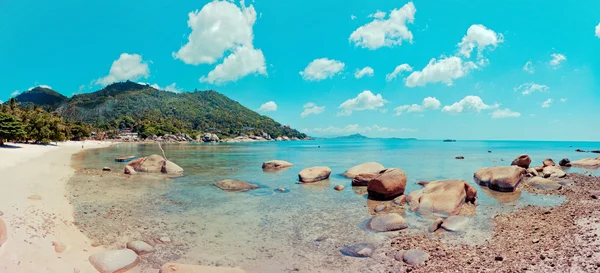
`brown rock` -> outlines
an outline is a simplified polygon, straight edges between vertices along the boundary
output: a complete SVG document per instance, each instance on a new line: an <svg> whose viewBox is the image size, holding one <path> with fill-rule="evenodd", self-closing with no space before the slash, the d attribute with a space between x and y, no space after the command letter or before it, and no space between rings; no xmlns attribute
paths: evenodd
<svg viewBox="0 0 600 273"><path fill-rule="evenodd" d="M289 162L281 160L273 160L269 161L263 162L262 167L262 169L278 169L287 168L293 166L293 164Z"/></svg>
<svg viewBox="0 0 600 273"><path fill-rule="evenodd" d="M227 179L220 181L215 185L219 188L226 191L234 191L243 192L255 189L260 188L258 185L239 180L234 180Z"/></svg>
<svg viewBox="0 0 600 273"><path fill-rule="evenodd" d="M462 180L441 180L428 183L424 188L410 193L407 198L412 210L422 215L454 215L459 213L463 204L468 201L473 202L475 201L477 194L477 190L466 181Z"/></svg>
<svg viewBox="0 0 600 273"><path fill-rule="evenodd" d="M66 248L65 244L56 241L52 241L52 246L53 246L56 253L62 253Z"/></svg>
<svg viewBox="0 0 600 273"><path fill-rule="evenodd" d="M516 188L521 181L523 176L526 172L526 170L520 167L516 166L498 166L494 167L481 168L474 173L474 180L479 184L487 187L493 190L506 192L515 191Z"/></svg>
<svg viewBox="0 0 600 273"><path fill-rule="evenodd" d="M379 163L375 162L367 162L353 167L347 170L343 175L348 178L353 178L359 174L377 174L383 170L385 169L383 165Z"/></svg>
<svg viewBox="0 0 600 273"><path fill-rule="evenodd" d="M527 169L531 163L531 159L528 155L524 154L523 154L519 156L512 161L511 165L514 165Z"/></svg>
<svg viewBox="0 0 600 273"><path fill-rule="evenodd" d="M525 171L527 172L527 176L532 177L538 176L538 173L536 169L534 168L529 168Z"/></svg>
<svg viewBox="0 0 600 273"><path fill-rule="evenodd" d="M556 166L555 162L551 159L549 158L547 158L543 160L543 167L552 166Z"/></svg>
<svg viewBox="0 0 600 273"><path fill-rule="evenodd" d="M328 179L331 173L331 169L329 167L321 166L316 166L318 167L313 167L304 169L298 174L300 182L308 183L313 182L315 182L323 180Z"/></svg>
<svg viewBox="0 0 600 273"><path fill-rule="evenodd" d="M246 273L246 271L242 269L238 268L225 267L219 266L217 267L209 266L194 265L171 263L168 263L163 265L160 269L159 273Z"/></svg>
<svg viewBox="0 0 600 273"><path fill-rule="evenodd" d="M390 199L403 194L406 186L406 175L404 171L398 168L391 168L383 171L375 178L369 181L367 188L368 193L370 198L377 199Z"/></svg>
<svg viewBox="0 0 600 273"><path fill-rule="evenodd" d="M357 174L352 180L352 186L367 186L369 181L378 176L378 174Z"/></svg>
<svg viewBox="0 0 600 273"><path fill-rule="evenodd" d="M544 177L556 177L561 178L566 176L566 174L560 167L556 166L545 166L543 170Z"/></svg>
<svg viewBox="0 0 600 273"><path fill-rule="evenodd" d="M575 161L572 161L571 164L572 166L582 168L586 168L595 169L600 168L600 157L596 157L598 158L587 158Z"/></svg>
<svg viewBox="0 0 600 273"><path fill-rule="evenodd" d="M136 160L131 161L126 165L132 167L137 172L162 173L175 174L179 174L183 173L183 169L174 163L168 160L165 160L162 156L154 154L149 156L140 158Z"/></svg>
<svg viewBox="0 0 600 273"><path fill-rule="evenodd" d="M343 185L337 185L333 188L337 191L341 191L344 190L345 186Z"/></svg>

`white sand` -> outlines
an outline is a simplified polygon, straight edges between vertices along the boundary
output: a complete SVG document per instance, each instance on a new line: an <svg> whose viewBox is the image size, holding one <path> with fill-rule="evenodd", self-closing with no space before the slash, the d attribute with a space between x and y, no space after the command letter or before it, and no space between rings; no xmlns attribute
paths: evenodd
<svg viewBox="0 0 600 273"><path fill-rule="evenodd" d="M75 153L82 151L82 143L85 149L103 147L110 145L109 143L90 141L60 143L56 146L24 145L14 145L22 148L0 148L0 209L4 214L1 218L6 223L8 231L8 239L0 248L0 272L72 272L76 269L83 273L90 272L97 272L88 261L89 255L105 250L101 247L92 247L91 242L86 236L82 234L74 224L73 209L67 197L66 184L69 178L75 172L71 166L71 156ZM53 240L66 245L66 250L61 253L56 253L52 244ZM31 200L27 198L32 195L40 195L42 200Z"/></svg>

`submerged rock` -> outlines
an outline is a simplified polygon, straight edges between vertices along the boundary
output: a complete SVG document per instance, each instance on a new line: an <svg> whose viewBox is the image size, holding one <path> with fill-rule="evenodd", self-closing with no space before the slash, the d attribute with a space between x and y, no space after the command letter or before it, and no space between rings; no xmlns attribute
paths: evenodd
<svg viewBox="0 0 600 273"><path fill-rule="evenodd" d="M555 181L548 179L539 177L535 177L530 179L529 178L528 184L533 187L538 189L545 190L557 190L559 189L563 186Z"/></svg>
<svg viewBox="0 0 600 273"><path fill-rule="evenodd" d="M440 181L434 181L429 183L422 189L411 192L406 198L406 200L410 205L411 210L423 215L453 215L459 213L463 204L466 202L475 202L477 195L477 189L464 180L442 180Z"/></svg>
<svg viewBox="0 0 600 273"><path fill-rule="evenodd" d="M367 162L353 167L347 170L343 175L348 178L353 178L359 174L377 174L383 170L385 169L383 165L377 162Z"/></svg>
<svg viewBox="0 0 600 273"><path fill-rule="evenodd" d="M531 163L531 159L527 154L523 154L519 156L512 161L511 165L514 165L527 169Z"/></svg>
<svg viewBox="0 0 600 273"><path fill-rule="evenodd" d="M518 185L521 181L526 170L518 166L498 166L494 167L481 168L474 173L474 180L479 184L487 187L493 190L506 192L510 192L515 191Z"/></svg>
<svg viewBox="0 0 600 273"><path fill-rule="evenodd" d="M281 160L273 160L269 161L263 162L262 167L262 169L268 170L279 169L287 168L293 166L293 164L289 162Z"/></svg>
<svg viewBox="0 0 600 273"><path fill-rule="evenodd" d="M456 156L455 159L464 159L464 156Z"/></svg>
<svg viewBox="0 0 600 273"><path fill-rule="evenodd" d="M368 193L370 198L377 199L391 199L395 197L403 194L406 187L406 176L405 172L401 169L397 168L391 168L382 171L377 177L369 181L367 188Z"/></svg>
<svg viewBox="0 0 600 273"><path fill-rule="evenodd" d="M299 174L299 178L300 182L308 183L313 182L315 182L323 180L328 179L331 173L331 169L329 167L321 166L317 166L315 167L307 168L302 170Z"/></svg>
<svg viewBox="0 0 600 273"><path fill-rule="evenodd" d="M544 166L543 173L545 178L550 177L556 177L561 178L566 176L566 174L560 167L556 166L546 166L545 168Z"/></svg>
<svg viewBox="0 0 600 273"><path fill-rule="evenodd" d="M567 167L571 167L571 163L569 159L568 158L564 158L559 161L559 166Z"/></svg>
<svg viewBox="0 0 600 273"><path fill-rule="evenodd" d="M416 249L412 249L405 252L404 251L403 260L404 262L411 265L418 265L423 264L429 259L429 255L426 251Z"/></svg>
<svg viewBox="0 0 600 273"><path fill-rule="evenodd" d="M153 252L154 248L150 245L143 241L131 241L126 244L126 248L133 250L136 254L141 255Z"/></svg>
<svg viewBox="0 0 600 273"><path fill-rule="evenodd" d="M388 214L378 215L371 219L369 225L371 229L377 231L382 232L399 230L404 229L408 227L404 218L396 213L392 213Z"/></svg>
<svg viewBox="0 0 600 273"><path fill-rule="evenodd" d="M378 176L378 174L368 174L363 173L356 175L352 180L352 186L368 186L368 182Z"/></svg>
<svg viewBox="0 0 600 273"><path fill-rule="evenodd" d="M363 258L367 257L371 257L374 253L376 249L373 245L365 243L360 243L358 244L345 246L339 251L344 255L354 257L359 257Z"/></svg>
<svg viewBox="0 0 600 273"><path fill-rule="evenodd" d="M238 268L225 267L221 266L209 266L195 265L172 263L167 263L160 267L159 273L246 273L246 271L242 269Z"/></svg>
<svg viewBox="0 0 600 273"><path fill-rule="evenodd" d="M154 154L149 156L140 158L136 160L131 161L126 165L131 167L137 172L162 173L175 174L179 174L183 173L183 169L174 163L168 160L165 160L162 156Z"/></svg>
<svg viewBox="0 0 600 273"><path fill-rule="evenodd" d="M120 250L112 250L99 253L90 256L89 259L90 263L101 273L107 273L124 272L131 269L137 265L140 261L138 255L133 251L129 249L122 249Z"/></svg>
<svg viewBox="0 0 600 273"><path fill-rule="evenodd" d="M455 216L450 216L445 219L441 225L442 228L449 231L459 231L464 229L470 220L468 217L453 215Z"/></svg>
<svg viewBox="0 0 600 273"><path fill-rule="evenodd" d="M216 185L219 188L226 191L238 191L242 192L260 188L258 185L239 180L234 180L226 179L218 182Z"/></svg>

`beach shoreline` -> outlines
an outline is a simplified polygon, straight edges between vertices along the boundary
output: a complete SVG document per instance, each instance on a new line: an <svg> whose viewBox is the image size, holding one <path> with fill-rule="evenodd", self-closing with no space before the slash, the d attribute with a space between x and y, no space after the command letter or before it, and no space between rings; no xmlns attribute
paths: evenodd
<svg viewBox="0 0 600 273"><path fill-rule="evenodd" d="M0 148L0 165L2 196L0 200L0 211L4 214L0 217L7 226L7 240L0 248L0 271L5 272L97 272L87 260L90 255L104 250L102 246L92 247L91 242L79 229L74 222L74 209L69 200L66 185L71 176L75 173L71 158L75 154L85 150L111 146L110 142L90 141L70 141L51 145L10 144L11 148Z"/></svg>

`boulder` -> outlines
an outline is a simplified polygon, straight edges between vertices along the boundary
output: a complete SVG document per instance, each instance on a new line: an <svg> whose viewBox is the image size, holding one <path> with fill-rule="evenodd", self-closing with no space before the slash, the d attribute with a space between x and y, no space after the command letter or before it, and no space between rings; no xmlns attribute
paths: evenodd
<svg viewBox="0 0 600 273"><path fill-rule="evenodd" d="M136 172L163 173L174 174L179 174L183 173L183 169L174 163L168 160L165 160L162 156L154 154L149 156L140 158L132 161L127 164L127 166L131 166Z"/></svg>
<svg viewBox="0 0 600 273"><path fill-rule="evenodd" d="M195 265L172 263L167 263L160 267L159 273L246 273L246 271L242 269L238 268L225 267L221 266L207 266Z"/></svg>
<svg viewBox="0 0 600 273"><path fill-rule="evenodd" d="M356 175L352 180L352 186L367 186L369 181L374 178L378 176L378 174L368 174L363 173Z"/></svg>
<svg viewBox="0 0 600 273"><path fill-rule="evenodd" d="M545 178L552 177L556 177L561 178L566 176L566 174L560 167L552 165L553 166L548 166L544 167L543 172L543 174Z"/></svg>
<svg viewBox="0 0 600 273"><path fill-rule="evenodd" d="M112 250L98 253L90 256L89 259L90 263L101 273L106 273L125 272L131 269L137 265L141 261L137 254L133 251L129 249L122 249L120 250Z"/></svg>
<svg viewBox="0 0 600 273"><path fill-rule="evenodd" d="M571 163L569 159L568 158L564 158L559 161L559 166L567 167L571 167Z"/></svg>
<svg viewBox="0 0 600 273"><path fill-rule="evenodd" d="M552 166L556 166L555 162L551 159L549 158L547 158L543 160L543 167Z"/></svg>
<svg viewBox="0 0 600 273"><path fill-rule="evenodd" d="M531 164L531 158L526 154L522 154L513 160L511 164L512 165L518 166L523 168L528 169L530 164Z"/></svg>
<svg viewBox="0 0 600 273"><path fill-rule="evenodd" d="M133 167L128 165L127 164L124 168L124 174L132 175L137 173Z"/></svg>
<svg viewBox="0 0 600 273"><path fill-rule="evenodd" d="M0 248L5 243L8 238L8 234L7 228L3 220L1 218L0 220Z"/></svg>
<svg viewBox="0 0 600 273"><path fill-rule="evenodd" d="M575 167L586 168L594 169L599 168L600 168L600 157L596 157L598 158L587 158L571 162L571 165Z"/></svg>
<svg viewBox="0 0 600 273"><path fill-rule="evenodd" d="M278 169L287 168L293 166L293 164L286 161L280 160L272 160L264 162L263 161L262 168L262 169L269 170L274 169Z"/></svg>
<svg viewBox="0 0 600 273"><path fill-rule="evenodd" d="M464 159L464 156L456 156L455 159Z"/></svg>
<svg viewBox="0 0 600 273"><path fill-rule="evenodd" d="M538 173L536 169L534 168L528 168L526 171L527 176L532 177L538 176Z"/></svg>
<svg viewBox="0 0 600 273"><path fill-rule="evenodd" d="M302 170L298 175L299 177L299 181L305 183L315 182L323 180L328 179L331 173L331 169L329 167L321 166L317 166L315 167L307 168Z"/></svg>
<svg viewBox="0 0 600 273"><path fill-rule="evenodd" d="M367 188L368 194L370 198L377 199L391 199L395 197L403 194L406 187L406 174L402 169L396 168L384 169L386 170L381 171L379 175L373 179L369 181Z"/></svg>
<svg viewBox="0 0 600 273"><path fill-rule="evenodd" d="M434 181L429 183L422 189L411 192L407 197L407 201L410 205L410 209L422 215L441 215L445 216L458 214L465 202L475 202L477 195L477 189L464 180L442 180L440 181Z"/></svg>
<svg viewBox="0 0 600 273"><path fill-rule="evenodd" d="M379 163L375 162L367 162L353 167L347 170L343 175L348 178L354 178L356 175L361 174L377 174L383 170L385 169L383 165Z"/></svg>
<svg viewBox="0 0 600 273"><path fill-rule="evenodd" d="M474 173L474 180L479 184L487 187L493 190L505 192L510 192L515 191L518 185L521 181L523 177L526 172L526 170L518 166L498 166L494 167L481 168Z"/></svg>
<svg viewBox="0 0 600 273"><path fill-rule="evenodd" d="M219 137L215 134L210 133L206 133L201 137L201 141L204 142L218 142L220 141Z"/></svg>
<svg viewBox="0 0 600 273"><path fill-rule="evenodd" d="M216 185L217 187L225 191L234 191L243 192L255 189L260 188L258 185L239 180L234 180L226 179L219 181Z"/></svg>
<svg viewBox="0 0 600 273"><path fill-rule="evenodd" d="M541 173L543 170L544 166L542 165L534 167L533 168L536 172Z"/></svg>
<svg viewBox="0 0 600 273"><path fill-rule="evenodd" d="M403 261L408 264L413 265L418 265L423 264L429 259L429 255L427 252L420 250L416 249L412 249L405 252L404 251L403 257Z"/></svg>
<svg viewBox="0 0 600 273"><path fill-rule="evenodd" d="M360 257L362 258L369 257L374 254L376 249L373 245L365 243L360 243L358 244L345 246L339 251L344 255L354 257Z"/></svg>
<svg viewBox="0 0 600 273"><path fill-rule="evenodd" d="M470 219L467 217L454 215L446 218L441 225L442 228L449 231L459 231L464 229L468 223Z"/></svg>
<svg viewBox="0 0 600 273"><path fill-rule="evenodd" d="M153 252L154 248L150 245L143 241L131 241L126 244L126 248L133 250L136 254L141 255Z"/></svg>
<svg viewBox="0 0 600 273"><path fill-rule="evenodd" d="M377 215L370 220L369 227L373 230L381 232L394 231L404 229L408 227L404 218L398 214L394 213L389 214Z"/></svg>
<svg viewBox="0 0 600 273"><path fill-rule="evenodd" d="M549 179L538 177L532 177L527 183L527 184L535 188L543 190L556 190L561 189L562 185L555 181Z"/></svg>
<svg viewBox="0 0 600 273"><path fill-rule="evenodd" d="M345 186L343 185L338 185L334 186L334 188L336 191L340 191L344 190Z"/></svg>

